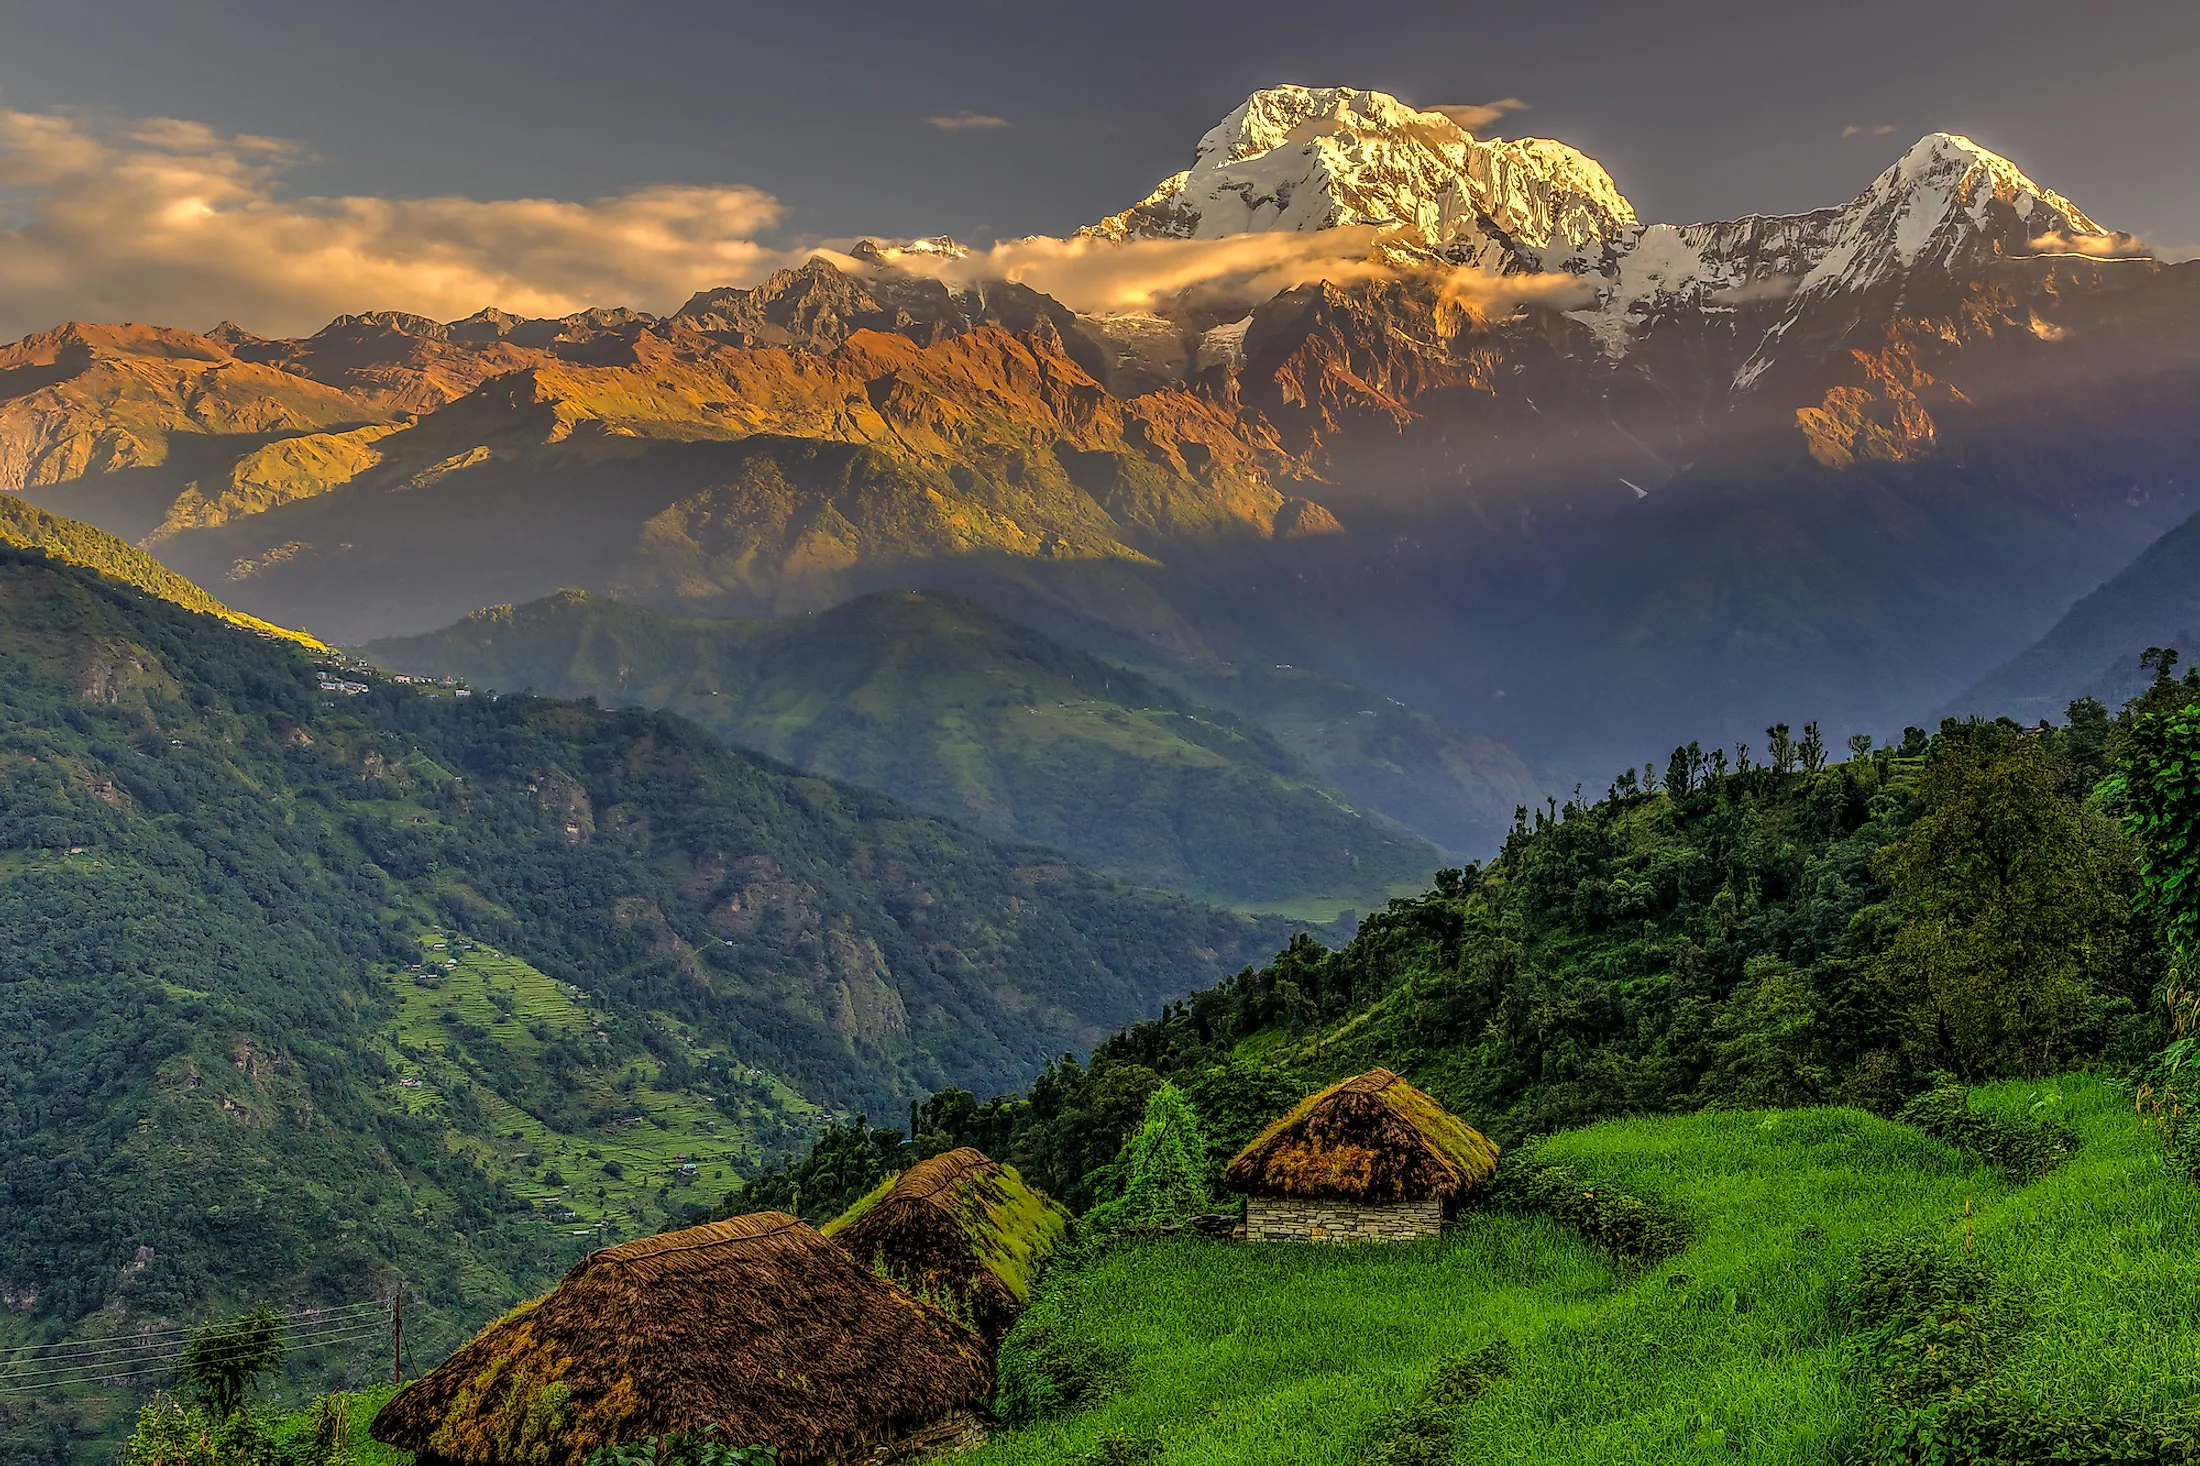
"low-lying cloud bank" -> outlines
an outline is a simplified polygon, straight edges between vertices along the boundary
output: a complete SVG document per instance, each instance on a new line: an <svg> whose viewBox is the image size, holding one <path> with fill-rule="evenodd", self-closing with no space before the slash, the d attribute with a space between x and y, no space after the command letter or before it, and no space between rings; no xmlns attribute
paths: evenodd
<svg viewBox="0 0 2200 1466"><path fill-rule="evenodd" d="M810 252L771 249L755 239L781 216L777 200L756 188L660 184L590 201L289 196L281 188L282 175L304 155L296 144L170 119L101 122L62 114L0 111L0 337L13 338L73 318L148 320L204 328L223 316L269 334L312 330L339 313L385 307L451 319L493 304L528 315L556 315L598 304L672 309L701 283L755 279Z"/></svg>
<svg viewBox="0 0 2200 1466"><path fill-rule="evenodd" d="M2029 240L2030 248L2041 253L2066 253L2106 259L2152 259L2156 252L2138 237L2117 231L2097 233L2081 233L2052 231Z"/></svg>
<svg viewBox="0 0 2200 1466"><path fill-rule="evenodd" d="M0 110L0 341L76 319L131 320L205 328L224 318L269 335L311 332L338 314L386 308L451 320L492 305L524 315L560 315L593 306L624 305L664 313L703 287L748 284L821 253L852 269L865 267L835 250L764 243L782 216L776 199L754 187L659 184L589 201L290 195L282 179L305 155L298 144L171 119L119 120ZM1507 312L1523 302L1578 303L1589 289L1573 276L1499 276L1416 257L1383 231L1364 227L1193 240L1021 239L958 255L889 250L895 266L961 286L985 279L1017 279L1086 314L1144 311L1191 291L1212 302L1250 304L1300 284L1412 277L1428 280L1453 304L1477 318Z"/></svg>
<svg viewBox="0 0 2200 1466"><path fill-rule="evenodd" d="M1020 239L954 256L930 250L884 251L891 266L960 288L985 280L1016 280L1088 315L1147 311L1189 292L1248 306L1281 291L1322 280L1341 285L1402 278L1430 279L1447 301L1480 319L1532 301L1558 305L1585 303L1594 291L1573 275L1505 275L1418 258L1396 247L1396 233L1371 226L1348 226L1311 232L1250 233L1213 239L1161 239L1114 241L1091 237ZM833 254L846 268L863 269L859 261Z"/></svg>

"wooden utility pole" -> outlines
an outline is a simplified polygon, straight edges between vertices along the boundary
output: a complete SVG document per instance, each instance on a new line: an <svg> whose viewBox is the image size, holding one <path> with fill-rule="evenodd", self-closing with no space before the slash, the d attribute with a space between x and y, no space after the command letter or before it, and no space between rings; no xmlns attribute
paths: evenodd
<svg viewBox="0 0 2200 1466"><path fill-rule="evenodd" d="M393 1364L393 1383L402 1386L402 1349L403 1335L402 1312L402 1287L393 1290L391 1309Z"/></svg>

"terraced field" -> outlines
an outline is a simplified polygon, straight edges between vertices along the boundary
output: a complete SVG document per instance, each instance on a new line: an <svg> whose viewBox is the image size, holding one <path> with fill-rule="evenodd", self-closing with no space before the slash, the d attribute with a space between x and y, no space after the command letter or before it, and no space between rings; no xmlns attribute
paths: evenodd
<svg viewBox="0 0 2200 1466"><path fill-rule="evenodd" d="M809 1129L819 1111L774 1077L700 1045L674 1020L658 1017L654 1049L644 1046L584 990L559 983L522 960L451 933L436 930L421 937L421 962L396 976L400 1007L386 1031L396 1102L413 1114L440 1114L450 1127L450 1143L574 1235L596 1234L610 1240L657 1228L693 1205L715 1204L724 1191L761 1166L773 1137ZM666 1076L668 1049L690 1073L684 1084Z"/></svg>

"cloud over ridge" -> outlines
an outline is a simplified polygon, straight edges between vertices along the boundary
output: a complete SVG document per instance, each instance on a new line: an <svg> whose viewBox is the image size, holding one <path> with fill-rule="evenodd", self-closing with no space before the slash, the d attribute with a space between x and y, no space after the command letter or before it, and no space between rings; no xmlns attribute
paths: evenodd
<svg viewBox="0 0 2200 1466"><path fill-rule="evenodd" d="M0 336L12 338L71 317L153 319L207 325L225 315L264 332L309 331L338 314L376 306L453 319L492 304L525 314L561 314L592 305L627 304L669 310L704 280L751 279L809 254L769 248L754 238L781 218L777 200L753 187L658 184L592 200L292 196L282 188L283 173L305 156L299 145L169 118L106 122L62 114L0 110Z"/></svg>
<svg viewBox="0 0 2200 1466"><path fill-rule="evenodd" d="M206 328L223 317L269 335L309 333L339 314L382 308L453 320L491 305L523 315L561 315L592 306L625 305L665 313L702 287L746 285L819 254L852 271L871 267L830 247L781 247L762 240L783 216L771 194L742 185L654 184L587 201L292 195L284 175L307 156L301 145L170 118L114 120L0 109L0 339L10 340L70 319L132 320ZM960 286L984 279L1021 281L1086 314L1141 312L1187 294L1246 305L1318 279L1341 285L1411 277L1429 282L1446 301L1477 317L1533 300L1570 305L1588 290L1575 276L1501 276L1436 260L1392 230L1354 226L1185 240L1018 239L963 253L888 250L895 267ZM961 115L957 128L995 122Z"/></svg>
<svg viewBox="0 0 2200 1466"><path fill-rule="evenodd" d="M1497 275L1472 266L1449 265L1408 247L1399 230L1359 225L1308 231L1279 230L1200 239L1133 239L1029 237L955 255L930 250L886 251L888 262L905 272L930 276L957 287L1000 278L1023 283L1084 314L1115 314L1149 310L1189 291L1250 305L1284 290L1323 280L1339 285L1410 278L1429 280L1447 302L1478 318L1534 301L1556 304L1583 304L1593 288L1575 275ZM863 269L862 261L830 254L844 268Z"/></svg>

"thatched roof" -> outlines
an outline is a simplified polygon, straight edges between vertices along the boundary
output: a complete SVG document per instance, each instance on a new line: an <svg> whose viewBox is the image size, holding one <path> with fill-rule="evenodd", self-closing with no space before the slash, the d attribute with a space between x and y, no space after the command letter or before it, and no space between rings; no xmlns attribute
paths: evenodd
<svg viewBox="0 0 2200 1466"><path fill-rule="evenodd" d="M1028 1301L1040 1269L1066 1232L1069 1213L1024 1182L1017 1172L968 1146L921 1162L882 1184L824 1230L857 1260L910 1292L938 1304L996 1343Z"/></svg>
<svg viewBox="0 0 2200 1466"><path fill-rule="evenodd" d="M1231 1189L1255 1195L1378 1204L1434 1198L1452 1201L1496 1170L1498 1147L1424 1093L1386 1069L1379 1068L1329 1087L1304 1100L1254 1138L1229 1164L1224 1181Z"/></svg>
<svg viewBox="0 0 2200 1466"><path fill-rule="evenodd" d="M787 1466L818 1466L864 1456L875 1446L983 1400L990 1390L990 1367L979 1341L962 1325L884 1282L793 1216L769 1211L641 1239L592 1253L549 1293L510 1312L392 1400L372 1422L375 1439L417 1451L423 1463L489 1466L578 1466L597 1446L715 1424L724 1443L774 1443Z"/></svg>

